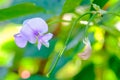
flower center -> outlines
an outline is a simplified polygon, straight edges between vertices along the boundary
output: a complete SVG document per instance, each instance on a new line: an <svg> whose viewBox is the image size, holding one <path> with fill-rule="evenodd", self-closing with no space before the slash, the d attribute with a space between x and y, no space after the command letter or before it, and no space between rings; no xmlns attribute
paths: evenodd
<svg viewBox="0 0 120 80"><path fill-rule="evenodd" d="M39 36L39 34L36 30L34 33L35 36Z"/></svg>

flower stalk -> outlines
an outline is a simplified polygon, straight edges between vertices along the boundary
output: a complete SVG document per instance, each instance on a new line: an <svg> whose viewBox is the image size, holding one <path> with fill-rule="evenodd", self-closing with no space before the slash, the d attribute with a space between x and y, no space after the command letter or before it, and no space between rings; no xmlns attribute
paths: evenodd
<svg viewBox="0 0 120 80"><path fill-rule="evenodd" d="M92 12L88 12L84 14L77 18L76 20L73 22L73 24L69 32L66 41L65 41L65 44L61 51L59 53L57 58L56 61L48 73L47 73L47 77L49 77L55 68L59 60L63 54L66 49L66 46L67 46L69 39L70 39L72 32L77 23L81 18L84 17L85 15L92 14ZM90 22L88 24L89 25ZM85 26L88 27L88 26ZM85 28L88 29L88 28ZM90 20L91 21L91 20ZM87 30L86 31L87 31Z"/></svg>

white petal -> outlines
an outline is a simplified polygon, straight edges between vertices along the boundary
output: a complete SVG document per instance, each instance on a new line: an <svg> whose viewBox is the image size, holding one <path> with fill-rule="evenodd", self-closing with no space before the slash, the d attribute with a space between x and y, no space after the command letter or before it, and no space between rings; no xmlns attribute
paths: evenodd
<svg viewBox="0 0 120 80"><path fill-rule="evenodd" d="M83 42L85 45L85 47L84 52L78 54L78 55L82 60L86 60L90 57L92 50L90 42L86 37L85 41L84 39Z"/></svg>

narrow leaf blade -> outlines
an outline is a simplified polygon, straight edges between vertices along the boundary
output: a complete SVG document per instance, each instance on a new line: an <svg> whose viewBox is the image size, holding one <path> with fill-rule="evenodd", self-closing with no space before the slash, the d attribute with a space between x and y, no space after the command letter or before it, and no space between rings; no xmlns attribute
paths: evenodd
<svg viewBox="0 0 120 80"><path fill-rule="evenodd" d="M0 9L0 21L7 20L13 18L22 16L35 13L39 12L43 12L45 10L43 8L39 7L32 3L22 3L24 4L19 4L14 6L8 7L10 8Z"/></svg>

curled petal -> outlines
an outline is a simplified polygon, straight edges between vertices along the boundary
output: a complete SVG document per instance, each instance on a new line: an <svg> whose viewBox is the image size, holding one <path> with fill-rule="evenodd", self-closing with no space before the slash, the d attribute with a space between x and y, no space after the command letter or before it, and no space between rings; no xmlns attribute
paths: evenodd
<svg viewBox="0 0 120 80"><path fill-rule="evenodd" d="M27 43L27 39L21 34L20 33L15 35L14 34L15 39L15 43L19 46L17 47L24 48L25 47Z"/></svg>
<svg viewBox="0 0 120 80"><path fill-rule="evenodd" d="M48 30L48 25L47 24L43 19L39 18L31 18L33 19L29 19L25 21L24 21L23 25L27 25L25 24L29 25L29 26L33 31L38 32L41 34L43 34L47 32Z"/></svg>
<svg viewBox="0 0 120 80"><path fill-rule="evenodd" d="M25 24L24 24L21 30L21 32L27 39L28 37L28 41L31 43L35 43L36 41L36 37L35 36L37 35L35 35L33 30L31 29L29 25ZM25 21L25 23L26 23L26 22Z"/></svg>
<svg viewBox="0 0 120 80"><path fill-rule="evenodd" d="M86 60L90 57L91 53L91 48L87 46L88 47L86 47L84 52L78 54L78 55L82 60Z"/></svg>
<svg viewBox="0 0 120 80"><path fill-rule="evenodd" d="M82 42L84 42L85 46L84 52L78 54L78 55L82 60L86 60L90 57L92 50L90 43L88 39L86 39Z"/></svg>

